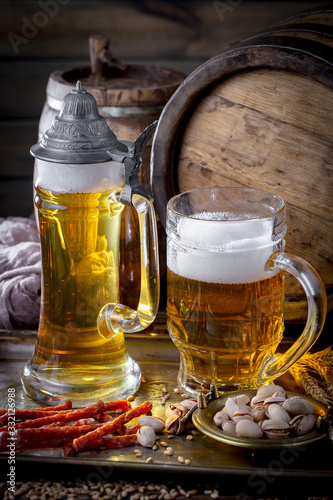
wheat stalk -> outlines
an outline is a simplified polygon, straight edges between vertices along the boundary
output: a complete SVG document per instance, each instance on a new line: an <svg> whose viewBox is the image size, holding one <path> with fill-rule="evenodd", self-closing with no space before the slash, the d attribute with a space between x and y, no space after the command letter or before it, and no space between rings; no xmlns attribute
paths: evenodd
<svg viewBox="0 0 333 500"><path fill-rule="evenodd" d="M330 381L326 383L326 388L332 399L333 399L333 380Z"/></svg>
<svg viewBox="0 0 333 500"><path fill-rule="evenodd" d="M333 366L333 346L330 346L324 350L311 354L306 354L307 357L311 359L317 360L319 362L324 365L332 368Z"/></svg>
<svg viewBox="0 0 333 500"><path fill-rule="evenodd" d="M290 371L296 382L305 392L315 399L327 405L331 405L333 402L333 397L327 394L325 390L319 386L318 381L313 377L302 367L297 364L291 367Z"/></svg>
<svg viewBox="0 0 333 500"><path fill-rule="evenodd" d="M333 345L323 350L313 353L306 353L290 370L291 373L299 387L301 388L315 399L325 404L330 405L333 403ZM313 373L316 376L312 376L309 371ZM318 376L321 379L318 381Z"/></svg>

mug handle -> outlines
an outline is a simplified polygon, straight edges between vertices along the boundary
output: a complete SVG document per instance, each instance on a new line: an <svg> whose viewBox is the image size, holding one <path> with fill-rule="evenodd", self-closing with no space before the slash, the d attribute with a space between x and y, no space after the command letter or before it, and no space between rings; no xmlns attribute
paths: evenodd
<svg viewBox="0 0 333 500"><path fill-rule="evenodd" d="M262 385L278 377L284 373L308 351L317 340L324 326L327 310L327 298L324 286L319 276L310 264L301 258L290 254L278 251L271 256L266 265L268 270L283 270L288 272L294 276L300 283L305 291L308 303L308 313L306 325L301 335L294 343L284 354L272 355L268 356L264 361L260 370L257 381L258 385Z"/></svg>
<svg viewBox="0 0 333 500"><path fill-rule="evenodd" d="M155 319L158 309L159 302L160 282L157 227L156 218L153 203L149 196L145 196L141 194L134 193L132 196L132 206L137 212L139 221L140 241L141 285L139 301L137 311L123 304L108 303L104 306L99 314L97 322L99 331L102 336L109 339L121 332L130 333L141 331L149 326ZM110 195L109 201L111 211L120 212L124 206L121 200L123 190L119 189Z"/></svg>

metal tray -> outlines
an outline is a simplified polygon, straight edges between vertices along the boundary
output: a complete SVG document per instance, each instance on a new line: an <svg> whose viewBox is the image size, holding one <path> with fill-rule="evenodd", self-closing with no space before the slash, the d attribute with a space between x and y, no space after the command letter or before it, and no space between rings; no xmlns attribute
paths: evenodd
<svg viewBox="0 0 333 500"><path fill-rule="evenodd" d="M279 478L319 478L323 481L333 479L333 460L332 445L328 437L309 446L304 445L294 449L264 450L254 450L237 447L218 441L202 434L189 441L186 437L192 428L169 440L167 434L160 438L173 448L174 456L165 456L163 447L155 451L141 447L143 457L135 457L133 450L139 446L115 450L88 451L82 452L70 458L63 457L61 449L34 450L17 453L16 462L58 464L66 468L76 465L87 465L97 467L111 466L114 470L141 471L149 470L149 474L165 472L171 473L194 474L201 477L205 475L229 478L233 476L241 476L254 480L258 475L267 477L276 472L274 468L278 467L277 474ZM166 404L182 400L181 396L174 393L177 383L179 356L165 329L163 316L146 333L126 336L126 341L129 354L139 362L146 382L142 384L135 397L134 406L148 399L153 403L153 415L164 417L165 407L161 402L162 388L167 387L170 397ZM41 406L24 394L19 381L19 375L25 360L29 358L33 351L35 340L35 332L6 332L2 330L0 334L0 408L6 407L8 387L15 387L16 397L16 408L31 408ZM298 392L291 376L283 376L277 382L288 390ZM178 455L191 460L189 465L179 464ZM0 459L7 461L8 455L0 452ZM153 462L146 463L147 457L153 457Z"/></svg>
<svg viewBox="0 0 333 500"><path fill-rule="evenodd" d="M299 447L312 444L320 440L325 438L327 431L315 429L303 436L274 439L251 439L227 434L214 423L214 415L223 409L228 398L238 396L244 394L251 398L256 395L256 391L245 390L230 393L210 402L207 408L203 409L197 409L194 413L192 419L196 427L202 432L213 439L231 445L255 450L262 449L279 449ZM327 417L328 410L326 406L306 396L301 396L306 400L312 404L316 416ZM299 395L291 392L286 392L286 397L289 398Z"/></svg>

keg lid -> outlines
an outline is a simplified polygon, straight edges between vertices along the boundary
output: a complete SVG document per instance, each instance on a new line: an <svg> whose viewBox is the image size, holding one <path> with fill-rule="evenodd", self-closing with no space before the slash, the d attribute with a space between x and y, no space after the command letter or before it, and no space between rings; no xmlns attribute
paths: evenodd
<svg viewBox="0 0 333 500"><path fill-rule="evenodd" d="M117 137L110 129L105 120L99 113L95 98L82 87L81 82L77 81L76 87L64 97L62 107L59 115L55 117L50 127L44 134L39 142L33 146L30 151L33 156L43 160L60 163L72 163L77 164L96 163L114 160L120 161L124 157L130 155L128 148L124 143L118 141Z"/></svg>

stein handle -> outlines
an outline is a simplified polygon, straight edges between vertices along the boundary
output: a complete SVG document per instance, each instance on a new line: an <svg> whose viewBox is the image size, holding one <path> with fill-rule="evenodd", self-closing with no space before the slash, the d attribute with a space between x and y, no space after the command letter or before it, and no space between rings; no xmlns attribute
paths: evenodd
<svg viewBox="0 0 333 500"><path fill-rule="evenodd" d="M286 271L293 275L300 283L305 291L308 303L308 313L306 325L301 335L294 343L284 354L268 356L265 360L261 367L257 382L261 385L280 376L285 372L307 352L317 340L321 332L325 322L327 307L327 300L325 288L320 278L311 265L301 258L282 252L275 252L267 262L267 269L272 270L277 269Z"/></svg>
<svg viewBox="0 0 333 500"><path fill-rule="evenodd" d="M149 326L154 320L158 311L160 285L157 228L156 218L154 208L152 201L149 197L134 193L132 196L132 205L137 212L139 221L140 241L141 281L141 286L139 302L137 310L134 310L126 305L110 303L106 304L102 309L98 317L98 327L100 334L104 337L109 338L116 335L121 332L130 333L141 331ZM111 203L121 204L122 190L118 190L111 194Z"/></svg>

